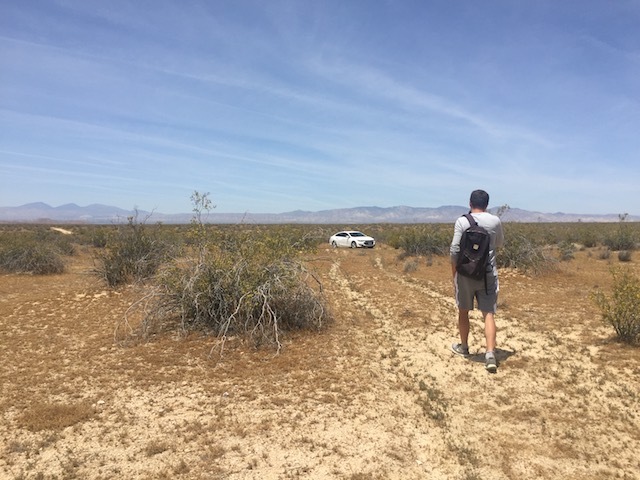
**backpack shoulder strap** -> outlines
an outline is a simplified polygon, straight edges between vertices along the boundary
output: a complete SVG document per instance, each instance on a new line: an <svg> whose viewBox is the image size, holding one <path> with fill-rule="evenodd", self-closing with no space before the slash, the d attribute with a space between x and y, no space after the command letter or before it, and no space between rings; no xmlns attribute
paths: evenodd
<svg viewBox="0 0 640 480"><path fill-rule="evenodd" d="M470 226L478 225L476 221L471 214L472 213L468 213L464 215L463 215L469 222Z"/></svg>

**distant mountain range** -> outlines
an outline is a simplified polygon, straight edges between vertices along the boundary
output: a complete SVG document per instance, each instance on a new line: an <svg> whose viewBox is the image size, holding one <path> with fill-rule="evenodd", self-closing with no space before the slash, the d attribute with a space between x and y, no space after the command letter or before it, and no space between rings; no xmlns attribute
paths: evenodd
<svg viewBox="0 0 640 480"><path fill-rule="evenodd" d="M382 223L443 223L452 222L459 216L465 213L468 209L462 206L442 206L435 208L399 206L385 208L379 207L361 207L326 210L313 212L299 210L290 212L273 214L235 213L218 213L214 210L202 218L208 223L221 224L251 223L256 224L348 224L352 225ZM38 202L15 207L0 207L0 223L27 223L104 224L123 223L136 214L135 210L127 210L108 205L94 204L82 207L75 204L69 204L53 207L45 203ZM502 216L504 222L616 222L620 220L618 214L605 215L533 212L510 207ZM137 210L138 219L147 223L186 224L192 220L192 213L167 214ZM628 216L625 221L640 221L639 216ZM499 208L494 208L490 210L495 213Z"/></svg>

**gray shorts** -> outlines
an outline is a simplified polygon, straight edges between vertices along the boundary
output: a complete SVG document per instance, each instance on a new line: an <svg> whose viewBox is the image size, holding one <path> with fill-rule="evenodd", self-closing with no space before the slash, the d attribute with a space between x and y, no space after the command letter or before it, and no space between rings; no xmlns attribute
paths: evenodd
<svg viewBox="0 0 640 480"><path fill-rule="evenodd" d="M495 313L497 308L497 299L499 288L498 277L489 271L486 277L487 281L485 289L485 280L477 280L462 276L456 273L454 279L456 303L459 309L464 310L474 310L474 300L477 300L478 309L482 312L489 313Z"/></svg>

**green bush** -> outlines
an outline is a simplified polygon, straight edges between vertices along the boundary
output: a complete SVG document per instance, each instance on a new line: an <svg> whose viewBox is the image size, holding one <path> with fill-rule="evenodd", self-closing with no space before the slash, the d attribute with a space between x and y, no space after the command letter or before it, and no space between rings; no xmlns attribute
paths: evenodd
<svg viewBox="0 0 640 480"><path fill-rule="evenodd" d="M640 338L640 280L626 269L612 269L613 283L613 288L610 296L605 295L602 291L596 291L592 296L595 303L600 309L603 321L608 325L612 326L615 331L618 338L624 342L629 343L637 343Z"/></svg>
<svg viewBox="0 0 640 480"><path fill-rule="evenodd" d="M96 254L97 266L94 272L106 281L108 285L112 287L129 282L143 281L153 276L158 270L162 263L166 261L171 250L169 245L160 238L157 231L150 228L143 223L138 221L137 216L128 218L128 224L119 226L107 241L106 248Z"/></svg>

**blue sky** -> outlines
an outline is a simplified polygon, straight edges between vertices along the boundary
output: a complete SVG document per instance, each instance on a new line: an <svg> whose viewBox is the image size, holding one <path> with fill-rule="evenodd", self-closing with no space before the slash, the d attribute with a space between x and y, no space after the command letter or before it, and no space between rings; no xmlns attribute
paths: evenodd
<svg viewBox="0 0 640 480"><path fill-rule="evenodd" d="M545 212L640 214L640 0L521 1L379 0L170 0L0 0L0 207L43 201L51 205L96 203L168 213L191 212L191 192L208 192L217 212L280 213L299 209L313 211L361 206L415 206L466 205L470 191L480 187L490 192L492 204Z"/></svg>

